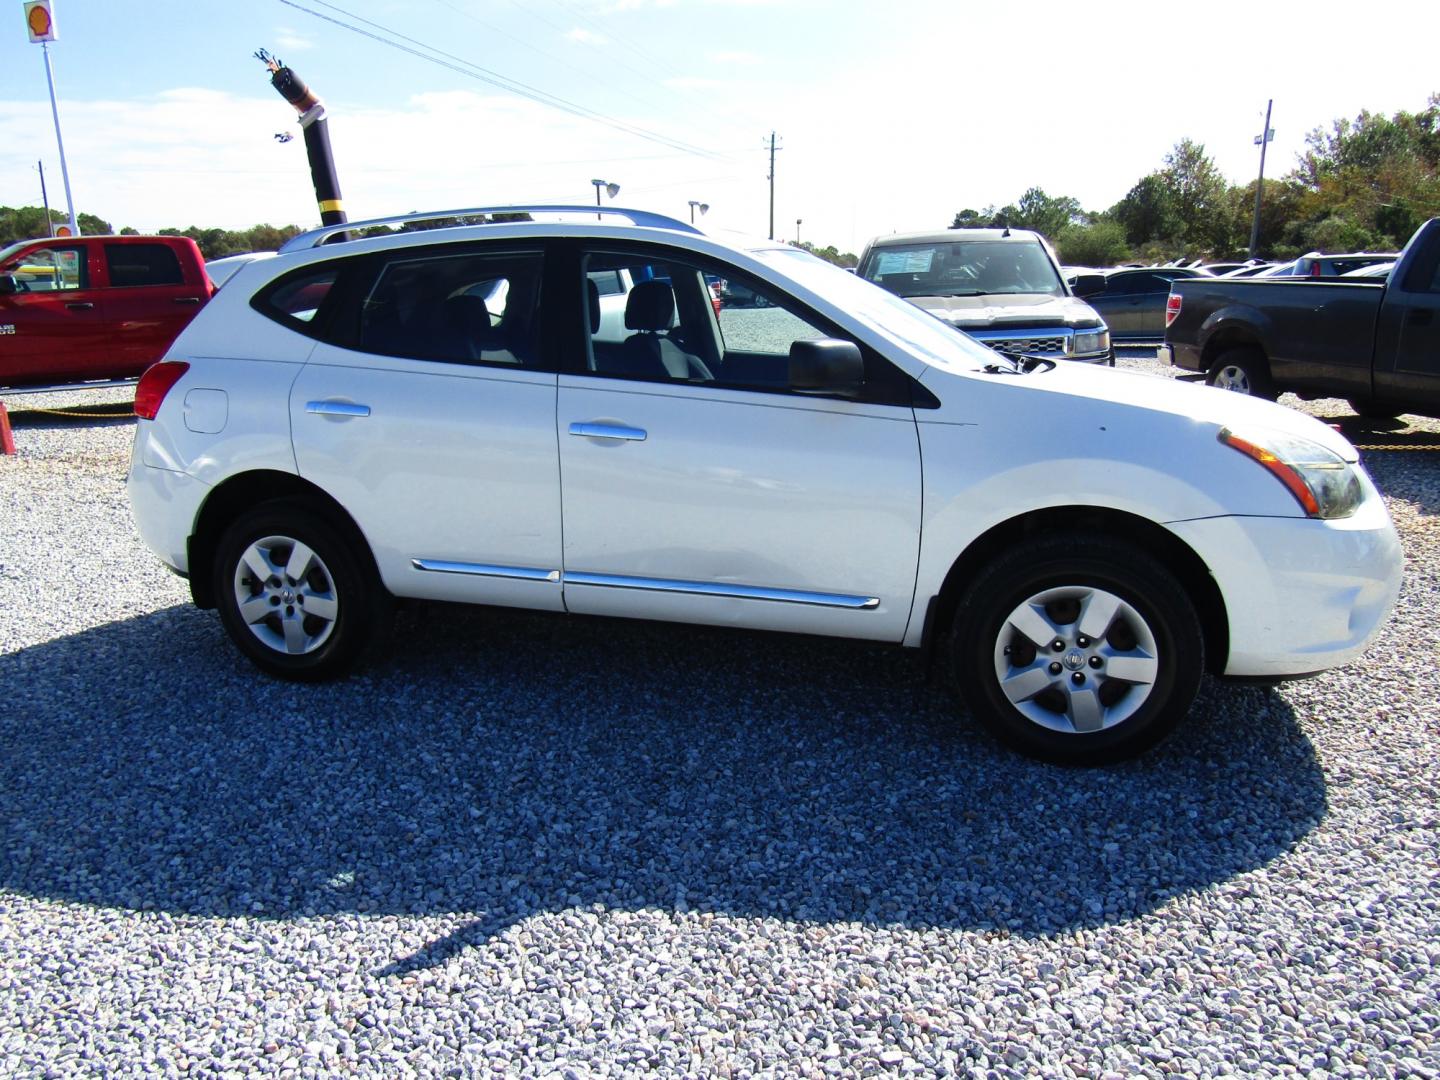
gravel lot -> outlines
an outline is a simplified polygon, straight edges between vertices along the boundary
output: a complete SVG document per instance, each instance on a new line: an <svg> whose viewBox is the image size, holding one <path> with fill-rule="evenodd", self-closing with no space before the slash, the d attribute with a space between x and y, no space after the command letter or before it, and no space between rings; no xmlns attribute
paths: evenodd
<svg viewBox="0 0 1440 1080"><path fill-rule="evenodd" d="M388 661L341 685L297 688L258 677L135 536L123 487L131 425L30 414L14 416L19 455L0 465L0 1073L8 1075L222 1074L825 1075L1440 1075L1440 769L1440 529L1440 452L1366 452L1406 543L1409 576L1398 612L1378 646L1351 668L1273 691L1205 683L1190 723L1159 752L1126 767L1078 772L1035 764L998 748L927 679L918 657L868 645L658 625L430 608L404 616ZM1440 446L1440 423L1410 418L1394 432L1348 431L1362 445ZM1320 416L1345 416L1343 402L1306 405ZM12 410L73 401L6 398ZM1159 370L1139 353L1122 365Z"/></svg>

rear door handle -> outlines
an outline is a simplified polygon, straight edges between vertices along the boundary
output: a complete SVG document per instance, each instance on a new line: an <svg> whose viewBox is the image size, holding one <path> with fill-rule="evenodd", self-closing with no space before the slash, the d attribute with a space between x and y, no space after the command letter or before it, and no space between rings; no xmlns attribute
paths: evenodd
<svg viewBox="0 0 1440 1080"><path fill-rule="evenodd" d="M67 302L65 306L69 309L74 310L90 310L94 308L93 302Z"/></svg>
<svg viewBox="0 0 1440 1080"><path fill-rule="evenodd" d="M178 297L173 299L174 303L178 304L197 305L201 302L199 297Z"/></svg>
<svg viewBox="0 0 1440 1080"><path fill-rule="evenodd" d="M645 441L648 433L642 429L616 424L584 422L573 422L568 427L569 435L630 441Z"/></svg>
<svg viewBox="0 0 1440 1080"><path fill-rule="evenodd" d="M345 417L368 417L371 413L370 407L366 405L340 401L317 400L307 402L305 408L307 413L330 416Z"/></svg>
<svg viewBox="0 0 1440 1080"><path fill-rule="evenodd" d="M1422 326L1431 324L1432 319L1432 312L1427 309L1414 309L1412 308L1409 313L1408 322L1412 325Z"/></svg>

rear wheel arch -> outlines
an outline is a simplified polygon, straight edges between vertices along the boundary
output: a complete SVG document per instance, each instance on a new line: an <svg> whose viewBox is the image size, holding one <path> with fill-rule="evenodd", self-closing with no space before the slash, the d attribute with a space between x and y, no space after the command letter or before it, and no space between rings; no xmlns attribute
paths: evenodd
<svg viewBox="0 0 1440 1080"><path fill-rule="evenodd" d="M324 515L353 542L357 558L364 559L379 578L370 546L362 531L345 509L323 489L293 474L271 470L257 470L232 476L216 486L203 503L188 541L189 580L193 599L198 607L209 609L217 606L210 572L220 540L228 527L241 515L266 502L299 499Z"/></svg>
<svg viewBox="0 0 1440 1080"><path fill-rule="evenodd" d="M1222 354L1230 350L1240 348L1253 350L1264 363L1269 372L1269 355L1259 337L1249 330L1238 327L1221 327L1206 340L1201 353L1202 370L1208 371Z"/></svg>
<svg viewBox="0 0 1440 1080"><path fill-rule="evenodd" d="M1208 671L1212 674L1223 672L1229 653L1228 616L1220 590L1204 561L1183 541L1153 521L1124 511L1101 507L1069 506L1035 511L1001 522L974 540L952 565L927 614L923 646L929 652L948 632L960 597L975 576L1006 551L1033 537L1072 533L1112 536L1146 548L1172 573L1193 604L1203 632Z"/></svg>

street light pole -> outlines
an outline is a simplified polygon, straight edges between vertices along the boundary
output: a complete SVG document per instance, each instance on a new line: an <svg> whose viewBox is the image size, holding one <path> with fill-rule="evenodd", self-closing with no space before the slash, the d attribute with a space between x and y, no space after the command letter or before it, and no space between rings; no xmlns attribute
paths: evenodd
<svg viewBox="0 0 1440 1080"><path fill-rule="evenodd" d="M796 218L796 246L800 246L800 229L803 219Z"/></svg>
<svg viewBox="0 0 1440 1080"><path fill-rule="evenodd" d="M695 221L695 216L697 208L702 216L709 211L709 204L696 200L689 200L690 214L690 223L693 225Z"/></svg>
<svg viewBox="0 0 1440 1080"><path fill-rule="evenodd" d="M1251 237L1249 247L1249 258L1255 258L1258 242L1265 159L1268 142L1272 140L1274 133L1270 126L1270 121L1273 99L1268 100L1264 126L1261 134L1256 136L1254 141L1261 147L1260 161Z"/></svg>

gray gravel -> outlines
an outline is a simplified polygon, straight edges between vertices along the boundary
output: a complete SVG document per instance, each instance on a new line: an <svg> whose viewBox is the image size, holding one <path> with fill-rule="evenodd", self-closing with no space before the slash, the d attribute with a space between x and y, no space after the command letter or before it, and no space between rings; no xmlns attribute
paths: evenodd
<svg viewBox="0 0 1440 1080"><path fill-rule="evenodd" d="M17 458L0 459L0 1075L667 1075L1440 1075L1440 823L1439 452L1366 452L1403 536L1410 564L1400 609L1379 645L1351 668L1273 691L1206 683L1186 729L1146 760L1107 770L1058 770L1001 751L933 685L916 656L868 645L658 625L434 608L403 617L390 659L340 686L290 687L257 676L135 537L123 488L130 424L16 415ZM1440 423L1412 419L1366 445L1439 445ZM1343 402L1306 406L1338 419Z"/></svg>

